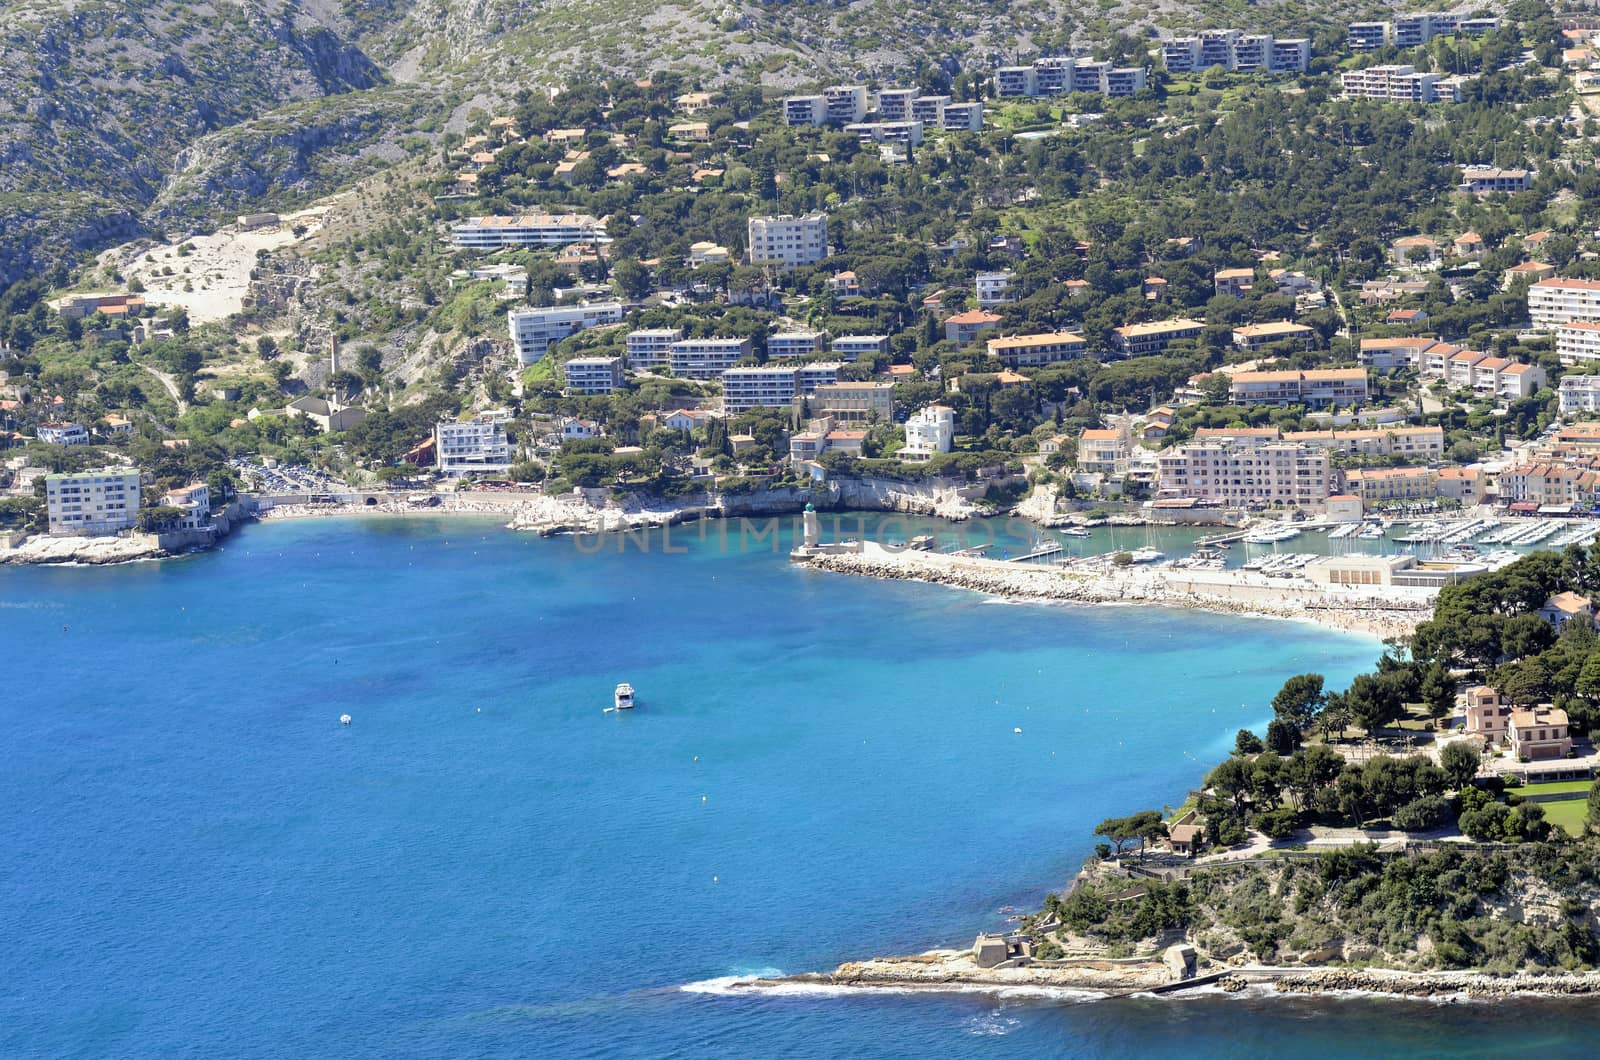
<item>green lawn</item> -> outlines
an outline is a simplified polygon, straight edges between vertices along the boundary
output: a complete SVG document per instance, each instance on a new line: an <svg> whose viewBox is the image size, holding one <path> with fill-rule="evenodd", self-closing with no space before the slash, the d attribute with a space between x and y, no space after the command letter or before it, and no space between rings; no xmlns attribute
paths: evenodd
<svg viewBox="0 0 1600 1060"><path fill-rule="evenodd" d="M1547 821L1554 825L1560 825L1569 835L1577 836L1583 833L1587 804L1586 799L1574 799L1557 802L1540 804Z"/></svg>
<svg viewBox="0 0 1600 1060"><path fill-rule="evenodd" d="M1571 793L1582 793L1586 796L1594 781L1566 781L1564 782L1551 782L1507 789L1508 791L1522 796L1533 795L1545 795Z"/></svg>

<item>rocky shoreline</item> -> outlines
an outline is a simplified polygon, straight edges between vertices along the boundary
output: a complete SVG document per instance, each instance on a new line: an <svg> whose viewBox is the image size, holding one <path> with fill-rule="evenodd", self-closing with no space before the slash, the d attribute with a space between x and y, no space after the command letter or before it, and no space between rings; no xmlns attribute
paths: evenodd
<svg viewBox="0 0 1600 1060"><path fill-rule="evenodd" d="M1204 988L1237 995L1258 987L1272 994L1307 996L1362 994L1423 1000L1588 997L1600 994L1600 972L1528 971L1501 973L1478 971L1411 971L1396 969L1331 967L1202 966L1196 979L1176 981L1159 960L1097 960L1090 958L983 969L972 962L969 951L939 950L905 957L880 957L841 964L835 971L735 981L730 988L736 991L787 991L811 989L842 989L943 992L1000 991L1072 991L1096 1000L1132 994L1164 994Z"/></svg>
<svg viewBox="0 0 1600 1060"><path fill-rule="evenodd" d="M1089 604L1150 604L1251 617L1290 619L1384 638L1407 635L1431 613L1431 602L1355 596L1239 571L1200 572L1149 568L1067 569L918 551L895 551L867 542L857 549L823 553L803 559L815 569L887 579L926 581L1016 600Z"/></svg>

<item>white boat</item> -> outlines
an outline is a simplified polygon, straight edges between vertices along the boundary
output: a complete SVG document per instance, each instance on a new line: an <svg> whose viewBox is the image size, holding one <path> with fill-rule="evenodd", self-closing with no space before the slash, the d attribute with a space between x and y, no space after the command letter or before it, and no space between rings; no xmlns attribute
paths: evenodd
<svg viewBox="0 0 1600 1060"><path fill-rule="evenodd" d="M614 709L619 711L634 708L634 691L631 684L625 682L617 685L614 692Z"/></svg>
<svg viewBox="0 0 1600 1060"><path fill-rule="evenodd" d="M1057 531L1063 536L1077 538L1087 538L1092 535L1089 531L1081 528L1069 527Z"/></svg>
<svg viewBox="0 0 1600 1060"><path fill-rule="evenodd" d="M1146 547L1134 550L1131 554L1131 559L1133 563L1148 563L1157 561L1163 558L1163 553L1153 548Z"/></svg>

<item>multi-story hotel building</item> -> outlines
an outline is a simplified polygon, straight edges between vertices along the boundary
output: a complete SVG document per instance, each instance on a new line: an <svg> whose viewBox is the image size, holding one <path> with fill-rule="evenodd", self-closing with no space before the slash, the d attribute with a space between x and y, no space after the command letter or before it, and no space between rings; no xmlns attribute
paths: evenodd
<svg viewBox="0 0 1600 1060"><path fill-rule="evenodd" d="M534 214L530 215L477 217L455 225L452 230L452 242L456 247L468 249L493 249L523 246L563 246L573 243L605 243L610 241L603 223L590 215L573 213L561 215Z"/></svg>
<svg viewBox="0 0 1600 1060"><path fill-rule="evenodd" d="M45 480L49 533L59 536L111 534L136 525L140 505L140 473L136 470L108 468L77 473L47 475Z"/></svg>
<svg viewBox="0 0 1600 1060"><path fill-rule="evenodd" d="M752 264L774 263L789 267L809 265L819 262L828 255L826 215L814 214L802 216L788 215L750 218L748 224L749 257Z"/></svg>
<svg viewBox="0 0 1600 1060"><path fill-rule="evenodd" d="M505 426L511 414L504 410L485 410L469 420L441 422L434 427L437 467L448 476L477 471L505 471L512 464L512 452Z"/></svg>
<svg viewBox="0 0 1600 1060"><path fill-rule="evenodd" d="M1430 103L1443 101L1436 94L1435 87L1440 78L1438 74L1418 72L1411 65L1380 65L1362 69L1343 71L1340 76L1342 87L1346 96L1396 102Z"/></svg>
<svg viewBox="0 0 1600 1060"><path fill-rule="evenodd" d="M1567 374L1562 377L1558 390L1561 414L1600 411L1600 375Z"/></svg>
<svg viewBox="0 0 1600 1060"><path fill-rule="evenodd" d="M730 368L721 373L724 395L724 411L731 415L758 407L785 408L791 406L797 396L811 395L820 387L837 383L837 362L795 366L766 365Z"/></svg>
<svg viewBox="0 0 1600 1060"><path fill-rule="evenodd" d="M911 104L916 95L915 89L881 89L877 95L876 108L879 118L884 121L902 121L912 119Z"/></svg>
<svg viewBox="0 0 1600 1060"><path fill-rule="evenodd" d="M1283 435L1283 441L1307 447L1354 455L1378 456L1401 455L1425 461L1436 461L1442 458L1445 440L1443 428L1436 426L1393 426L1395 427L1336 431L1318 431L1288 432Z"/></svg>
<svg viewBox="0 0 1600 1060"><path fill-rule="evenodd" d="M548 352L549 344L591 327L621 322L623 315L622 303L608 302L568 306L542 307L521 307L508 311L508 326L519 363L525 365L536 363Z"/></svg>

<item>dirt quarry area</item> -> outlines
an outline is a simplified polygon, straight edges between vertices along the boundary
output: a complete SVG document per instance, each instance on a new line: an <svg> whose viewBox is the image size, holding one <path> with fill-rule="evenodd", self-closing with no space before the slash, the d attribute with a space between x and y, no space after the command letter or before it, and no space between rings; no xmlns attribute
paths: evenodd
<svg viewBox="0 0 1600 1060"><path fill-rule="evenodd" d="M186 308L191 324L201 324L225 319L240 311L259 250L274 251L311 239L322 226L324 216L334 205L333 199L307 209L268 220L274 215L251 215L252 223L227 225L212 234L188 236L161 245L140 241L106 251L100 259L101 268L119 272L130 282L136 279L143 285L145 301L153 305Z"/></svg>

